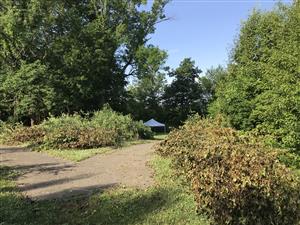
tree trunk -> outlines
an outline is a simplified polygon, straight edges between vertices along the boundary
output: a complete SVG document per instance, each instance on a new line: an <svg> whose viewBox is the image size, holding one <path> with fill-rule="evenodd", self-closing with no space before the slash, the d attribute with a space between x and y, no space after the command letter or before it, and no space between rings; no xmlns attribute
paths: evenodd
<svg viewBox="0 0 300 225"><path fill-rule="evenodd" d="M31 118L30 121L30 125L33 126L34 126L35 122L33 118Z"/></svg>

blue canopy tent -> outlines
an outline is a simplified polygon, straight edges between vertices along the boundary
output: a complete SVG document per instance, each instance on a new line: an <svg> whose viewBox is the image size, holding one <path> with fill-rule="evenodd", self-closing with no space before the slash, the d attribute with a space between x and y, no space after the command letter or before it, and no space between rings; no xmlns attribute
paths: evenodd
<svg viewBox="0 0 300 225"><path fill-rule="evenodd" d="M165 124L159 122L153 119L152 119L148 120L148 121L144 123L144 125L152 128L162 127L164 128L164 132L166 132L166 128Z"/></svg>

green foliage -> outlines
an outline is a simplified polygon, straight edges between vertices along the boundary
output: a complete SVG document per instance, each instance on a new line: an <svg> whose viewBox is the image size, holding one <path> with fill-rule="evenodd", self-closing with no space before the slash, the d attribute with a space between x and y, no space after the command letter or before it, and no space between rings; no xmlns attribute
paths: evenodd
<svg viewBox="0 0 300 225"><path fill-rule="evenodd" d="M31 119L32 123L41 121L41 119L47 115L47 112L51 110L52 103L54 96L54 92L48 79L47 68L38 61L28 64L22 61L21 64L20 69L11 73L7 74L8 78L4 80L0 87L1 91L0 92L5 93L2 97L1 101L10 103L10 110L14 113L10 116L16 121L21 120Z"/></svg>
<svg viewBox="0 0 300 225"><path fill-rule="evenodd" d="M6 120L10 117L16 121L21 121L27 124L32 118L32 123L41 121L50 114L59 115L66 113L73 113L80 110L89 111L101 108L105 103L109 103L115 110L124 110L125 99L119 96L126 96L125 86L127 77L137 75L140 67L139 50L145 46L149 36L155 31L155 23L165 19L163 9L169 0L156 0L151 2L151 7L142 7L148 2L143 0L120 0L116 1L102 0L54 1L22 0L11 1L7 0L2 0L0 8L0 118ZM135 69L129 74L129 68ZM154 61L152 57L149 61Z"/></svg>
<svg viewBox="0 0 300 225"><path fill-rule="evenodd" d="M223 225L228 224L236 225L269 224L287 225L298 224L300 220L300 180L293 173L277 160L277 153L272 149L268 148L261 144L257 139L250 136L242 135L233 129L220 126L220 121L213 121L206 119L200 119L198 115L188 121L185 125L178 130L171 132L166 141L162 142L157 150L160 154L172 157L175 166L188 177L192 184L198 207L198 211L206 213L214 220L213 224Z"/></svg>
<svg viewBox="0 0 300 225"><path fill-rule="evenodd" d="M91 126L95 127L96 128L104 128L110 130L114 130L122 140L119 141L129 140L133 140L138 138L138 135L137 128L131 117L128 115L124 116L111 110L110 108L105 107L103 110L95 112L92 118L91 119Z"/></svg>
<svg viewBox="0 0 300 225"><path fill-rule="evenodd" d="M119 134L122 139L122 141L127 140L134 140L139 138L144 139L150 139L153 137L153 133L152 133L150 128L143 125L144 124L140 121L134 121L131 117L130 115L125 115L125 116L119 113L115 112L110 108L109 107L105 107L101 111L95 112L93 117L91 119L91 125L97 127L104 127L105 129L114 130Z"/></svg>
<svg viewBox="0 0 300 225"><path fill-rule="evenodd" d="M137 77L142 78L152 78L156 75L160 74L161 70L162 70L165 63L168 55L165 51L159 49L159 48L152 45L147 45L149 46L142 46L137 50L135 58L136 64L136 69Z"/></svg>
<svg viewBox="0 0 300 225"><path fill-rule="evenodd" d="M228 68L228 76L218 85L216 93L217 100L210 106L210 112L214 114L220 113L227 117L233 127L243 130L252 130L255 134L267 136L267 142L274 146L291 148L300 152L300 75L300 69L299 65L300 53L300 41L299 37L300 29L300 5L299 1L295 1L290 5L280 5L275 9L268 12L254 11L247 21L242 26L239 38L233 51L231 62Z"/></svg>
<svg viewBox="0 0 300 225"><path fill-rule="evenodd" d="M151 129L151 128L144 125L142 121L136 121L135 124L135 126L137 129L138 134L139 138L144 139L152 139L154 138L154 134Z"/></svg>
<svg viewBox="0 0 300 225"><path fill-rule="evenodd" d="M220 84L223 79L225 79L226 74L227 76L227 71L220 65L217 67L212 67L206 71L206 73L204 77L200 77L200 82L203 89L203 93L204 97L207 102L206 104L207 104L212 101L215 97L215 91L216 89L218 84Z"/></svg>
<svg viewBox="0 0 300 225"><path fill-rule="evenodd" d="M137 76L138 79L134 80L132 85L128 87L129 92L128 111L132 114L135 119L142 120L147 120L150 118L156 118L159 120L163 119L163 111L161 103L161 97L162 97L166 81L165 79L165 75L163 71L163 66L167 57L167 53L154 46L150 45L151 46L144 47L140 47L136 55L136 61L138 73Z"/></svg>
<svg viewBox="0 0 300 225"><path fill-rule="evenodd" d="M150 129L142 124L141 122L133 121L131 117L127 115L125 116L115 112L111 109L107 107L100 111L96 111L90 119L84 118L78 115L63 115L59 117L51 117L49 118L39 125L28 127L19 125L12 127L5 125L1 125L1 138L3 142L10 143L29 143L43 147L50 148L58 148L62 149L69 148L89 148L109 146L116 146L120 145L126 141L136 140L139 138L152 138L153 135Z"/></svg>
<svg viewBox="0 0 300 225"><path fill-rule="evenodd" d="M88 148L108 146L117 145L121 144L122 139L121 141L120 137L116 131L112 129L107 129L104 127L100 127L91 126L91 122L88 121L82 118L78 115L68 116L70 115L63 115L57 119L53 117L40 125L45 131L45 135L43 141L43 146L47 147L56 148Z"/></svg>
<svg viewBox="0 0 300 225"><path fill-rule="evenodd" d="M190 59L191 58L186 58L181 62L179 67L174 70L169 72L169 76L174 78L171 84L165 88L165 92L163 96L163 106L167 113L166 117L170 125L174 126L178 126L182 124L187 118L190 113L197 112L201 114L201 115L205 114L205 102L201 85L197 80L199 76L202 71L197 67L195 66L195 62Z"/></svg>
<svg viewBox="0 0 300 225"><path fill-rule="evenodd" d="M1 121L0 122L0 143L5 144L13 144L17 143L28 142L35 139L35 137L29 133L28 132L29 130L33 131L33 134L37 134L37 133L34 128L32 129L25 127L21 124L18 123L14 124ZM37 136L38 139L38 134Z"/></svg>
<svg viewBox="0 0 300 225"><path fill-rule="evenodd" d="M11 127L11 125L7 123L2 121L1 119L0 122L0 135L1 135L6 132L8 132L6 131L10 128L8 127Z"/></svg>
<svg viewBox="0 0 300 225"><path fill-rule="evenodd" d="M281 150L278 157L280 161L289 167L292 168L300 170L300 158L299 154L298 154L284 150Z"/></svg>

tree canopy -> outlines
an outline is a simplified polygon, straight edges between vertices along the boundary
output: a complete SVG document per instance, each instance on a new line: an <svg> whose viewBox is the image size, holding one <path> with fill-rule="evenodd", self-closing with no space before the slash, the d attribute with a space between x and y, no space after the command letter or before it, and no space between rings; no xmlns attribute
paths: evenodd
<svg viewBox="0 0 300 225"><path fill-rule="evenodd" d="M153 0L150 5L144 0L29 0L2 0L0 4L0 120L20 121L26 124L38 123L51 114L55 116L63 113L88 112L100 109L107 103L115 110L126 114L130 113L136 120L146 120L153 118L175 127L180 126L191 113L198 113L203 116L220 114L224 115L232 126L240 130L249 131L265 136L270 144L299 150L300 136L300 37L300 4L297 0L290 4L278 4L276 8L270 11L254 10L250 16L242 25L239 36L231 53L230 62L225 69L221 66L209 68L204 76L200 76L202 72L191 58L184 58L177 69L167 69L166 65L167 53L159 48L148 43L157 23L166 20L164 9L169 0Z"/></svg>
<svg viewBox="0 0 300 225"><path fill-rule="evenodd" d="M132 84L128 87L129 93L128 112L132 114L134 118L138 119L147 120L150 118L155 118L159 120L164 119L164 115L161 102L164 89L166 83L164 65L167 57L167 53L154 46L150 45L150 46L140 48L137 53L137 59L138 75Z"/></svg>
<svg viewBox="0 0 300 225"><path fill-rule="evenodd" d="M171 125L176 126L181 125L187 118L189 114L194 113L198 113L204 116L205 108L201 83L199 81L200 74L202 71L195 65L195 61L191 60L191 58L185 58L180 64L178 68L169 72L169 76L174 78L171 84L165 88L165 92L163 96L163 105L166 110L166 114L167 119Z"/></svg>
<svg viewBox="0 0 300 225"><path fill-rule="evenodd" d="M154 0L151 9L147 10L140 7L147 1L139 0L118 0L114 1L106 0L76 0L67 1L55 0L51 1L43 0L3 0L0 4L0 96L1 119L6 119L10 116L14 120L26 119L39 120L49 113L57 114L82 110L87 111L101 108L104 103L109 103L113 108L121 110L124 106L123 98L119 98L125 94L126 77L138 75L142 69L138 60L140 49L147 43L148 35L154 32L156 23L165 19L163 10L168 0ZM21 87L18 91L23 94L12 95L15 87ZM35 112L32 112L32 105L35 105ZM33 100L41 98L44 100Z"/></svg>
<svg viewBox="0 0 300 225"><path fill-rule="evenodd" d="M299 1L295 1L291 6L279 4L276 9L265 13L256 9L243 25L232 55L230 64L228 67L228 74L218 87L216 93L217 100L211 105L210 110L213 114L220 113L227 117L232 126L239 129L250 131L265 136L272 145L288 147L299 150L300 146L300 71L299 65L300 53L300 5Z"/></svg>

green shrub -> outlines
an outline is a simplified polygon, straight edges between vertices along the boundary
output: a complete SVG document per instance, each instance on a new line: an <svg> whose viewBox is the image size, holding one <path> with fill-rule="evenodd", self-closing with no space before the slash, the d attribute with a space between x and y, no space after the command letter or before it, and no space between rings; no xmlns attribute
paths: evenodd
<svg viewBox="0 0 300 225"><path fill-rule="evenodd" d="M153 139L154 135L150 127L145 126L142 121L138 121L134 123L137 128L139 138L144 139Z"/></svg>
<svg viewBox="0 0 300 225"><path fill-rule="evenodd" d="M74 127L70 127L67 129L61 128L54 131L56 132L50 132L45 135L44 140L43 147L68 148L89 148L119 145L120 143L118 136L113 130L105 130L101 128L87 127L82 127L78 128Z"/></svg>
<svg viewBox="0 0 300 225"><path fill-rule="evenodd" d="M296 153L285 150L281 150L279 153L278 157L281 162L290 167L296 169L300 170L300 155Z"/></svg>
<svg viewBox="0 0 300 225"><path fill-rule="evenodd" d="M47 132L49 132L62 128L62 127L66 129L71 128L79 128L83 126L85 124L86 120L81 117L81 116L77 114L73 115L62 114L60 117L56 117L52 116L50 117L38 126L42 126Z"/></svg>
<svg viewBox="0 0 300 225"><path fill-rule="evenodd" d="M153 137L153 133L150 128L145 126L141 121L134 121L131 117L130 115L125 115L125 116L119 113L115 112L110 108L106 106L100 111L95 112L93 117L91 119L91 124L96 127L101 127L110 130L115 130L120 136L123 140L135 140L139 138L146 139L154 138Z"/></svg>
<svg viewBox="0 0 300 225"><path fill-rule="evenodd" d="M89 119L84 118L76 114L74 115L63 115L59 117L51 117L39 125L29 127L25 127L21 125L12 126L4 123L0 123L0 140L5 143L12 144L29 143L49 148L89 148L109 146L119 146L125 141L135 140L139 138L149 138L153 137L151 130L140 122L134 121L132 119L129 115L124 116L115 112L106 106L103 110L95 112L93 116Z"/></svg>
<svg viewBox="0 0 300 225"><path fill-rule="evenodd" d="M160 154L173 157L174 164L182 173L186 174L191 182L199 212L208 214L212 219L214 224L250 225L254 224L259 225L290 225L299 223L300 215L300 180L295 176L282 164L277 159L277 151L266 147L250 136L242 135L230 128L221 127L218 122L215 122L195 116L188 121L185 125L178 130L171 132L167 139L161 143L157 150Z"/></svg>
<svg viewBox="0 0 300 225"><path fill-rule="evenodd" d="M136 124L129 115L123 115L113 111L113 110L108 107L104 107L104 109L100 111L95 112L92 118L91 119L91 124L95 127L99 127L110 130L113 130L118 133L119 137L124 140L134 140L138 138L138 132Z"/></svg>
<svg viewBox="0 0 300 225"><path fill-rule="evenodd" d="M94 121L95 116L90 120L85 119L77 115L63 115L57 118L53 117L50 118L40 125L45 131L44 141L43 145L47 147L64 148L86 148L101 147L106 146L119 145L125 138L121 137L122 134L112 127L108 127L103 124ZM114 116L113 114L110 115Z"/></svg>
<svg viewBox="0 0 300 225"><path fill-rule="evenodd" d="M67 115L63 114L62 116L58 117L51 117L47 120L45 120L42 124L38 125L43 128L45 131L45 135L43 141L43 145L47 147L49 147L64 148L73 146L75 147L79 140L79 135L81 131L85 125L85 121L78 115Z"/></svg>
<svg viewBox="0 0 300 225"><path fill-rule="evenodd" d="M0 143L5 144L7 141L7 137L9 137L13 130L13 126L11 126L11 125L0 120Z"/></svg>

